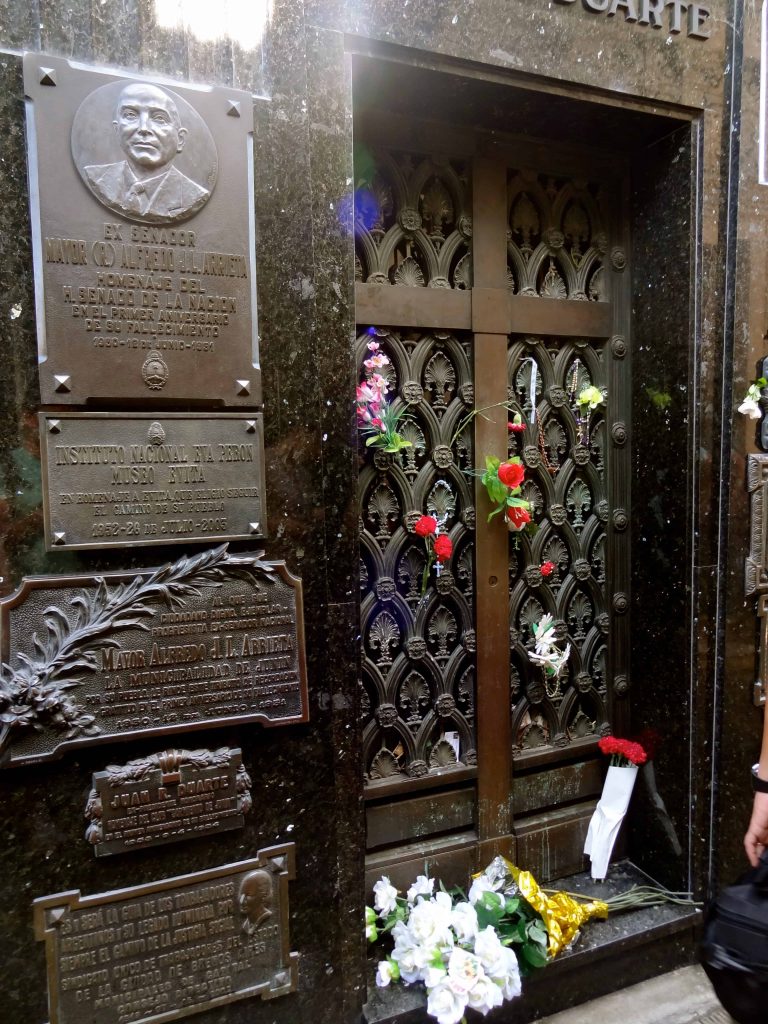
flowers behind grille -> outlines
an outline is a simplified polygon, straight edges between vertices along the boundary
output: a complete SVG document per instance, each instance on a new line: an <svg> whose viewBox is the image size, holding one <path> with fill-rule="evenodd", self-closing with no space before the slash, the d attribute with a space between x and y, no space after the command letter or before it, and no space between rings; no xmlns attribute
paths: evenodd
<svg viewBox="0 0 768 1024"><path fill-rule="evenodd" d="M427 557L422 578L422 596L426 591L429 579L429 574L434 565L436 575L440 575L443 564L449 560L453 552L453 544L448 534L440 531L445 520L438 521L435 517L428 515L423 515L414 523L413 532L424 539Z"/></svg>
<svg viewBox="0 0 768 1024"><path fill-rule="evenodd" d="M760 419L763 414L763 408L761 404L762 398L762 390L768 387L768 382L765 377L760 377L753 381L750 385L742 402L738 408L738 412L749 417L751 419Z"/></svg>
<svg viewBox="0 0 768 1024"><path fill-rule="evenodd" d="M528 659L543 670L545 677L555 681L559 678L567 662L571 652L571 645L567 643L564 650L560 649L558 640L556 636L556 628L551 614L547 613L542 618L539 623L534 623L532 629L534 640L534 650L528 652Z"/></svg>
<svg viewBox="0 0 768 1024"><path fill-rule="evenodd" d="M367 436L366 446L379 448L388 453L396 453L407 447L411 447L411 443L397 433L397 427L404 414L404 410L397 410L385 399L390 387L387 380L379 371L390 365L390 360L381 350L378 342L370 341L367 346L370 355L364 362L365 380L357 386L356 395L358 424Z"/></svg>
<svg viewBox="0 0 768 1024"><path fill-rule="evenodd" d="M525 475L525 469L517 457L503 462L494 456L486 456L486 468L481 478L490 500L496 506L488 517L488 521L504 511L508 527L511 531L519 532L531 523L531 504L521 496Z"/></svg>

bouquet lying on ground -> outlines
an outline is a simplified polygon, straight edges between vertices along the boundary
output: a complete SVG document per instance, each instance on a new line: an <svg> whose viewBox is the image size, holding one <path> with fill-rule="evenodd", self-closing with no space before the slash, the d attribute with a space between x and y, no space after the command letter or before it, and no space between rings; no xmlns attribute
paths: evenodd
<svg viewBox="0 0 768 1024"><path fill-rule="evenodd" d="M594 918L606 918L609 912L667 902L690 904L687 894L675 894L651 887L637 887L608 901L586 899L562 891L544 892L530 873L522 871L502 857L496 857L485 870L475 875L467 896L461 890L445 891L426 875L419 876L403 897L385 876L374 886L375 908L366 907L366 936L371 943L386 935L394 945L389 955L378 963L377 985L423 983L427 993L427 1012L441 1024L461 1024L467 1011L472 1008L482 1014L521 994L521 979L543 966L577 939L581 925Z"/></svg>

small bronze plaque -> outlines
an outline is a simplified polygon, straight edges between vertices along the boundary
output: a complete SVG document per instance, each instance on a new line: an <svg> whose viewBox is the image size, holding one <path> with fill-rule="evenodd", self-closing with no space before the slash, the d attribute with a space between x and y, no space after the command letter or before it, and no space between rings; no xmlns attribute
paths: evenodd
<svg viewBox="0 0 768 1024"><path fill-rule="evenodd" d="M86 67L56 56L29 53L24 56L24 82L27 99L28 149L41 392L44 404L84 404L90 399L182 400L197 400L228 406L253 406L261 403L257 340L253 192L253 98L249 93L221 87L198 87Z"/></svg>
<svg viewBox="0 0 768 1024"><path fill-rule="evenodd" d="M295 878L295 845L288 844L261 850L255 859L111 892L82 897L79 891L71 891L34 900L35 937L46 944L50 1024L82 1024L96 1020L100 1024L161 1024L257 995L268 1000L296 990L299 954L290 951L288 919L288 880Z"/></svg>
<svg viewBox="0 0 768 1024"><path fill-rule="evenodd" d="M263 430L261 414L164 414L98 412L39 414L46 543L48 549L124 547L142 545L257 538L265 535Z"/></svg>
<svg viewBox="0 0 768 1024"><path fill-rule="evenodd" d="M252 807L251 780L242 762L241 750L224 747L216 750L168 750L120 765L113 765L93 775L93 787L88 799L85 815L89 823L85 834L98 857L241 828L244 824L244 815Z"/></svg>
<svg viewBox="0 0 768 1024"><path fill-rule="evenodd" d="M0 672L0 755L8 765L42 761L59 756L65 749L123 738L171 734L212 726L256 722L272 726L308 721L308 711L301 581L288 572L283 562L263 562L259 554L231 556L223 546L138 575L112 573L101 576L25 578L17 592L0 603L3 666Z"/></svg>

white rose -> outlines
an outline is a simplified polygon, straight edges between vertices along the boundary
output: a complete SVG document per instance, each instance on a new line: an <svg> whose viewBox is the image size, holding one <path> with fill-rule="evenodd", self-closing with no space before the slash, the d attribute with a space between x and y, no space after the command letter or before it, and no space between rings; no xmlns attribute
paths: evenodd
<svg viewBox="0 0 768 1024"><path fill-rule="evenodd" d="M375 897L374 905L377 910L383 917L395 910L397 905L396 900L398 892L396 888L391 885L387 876L384 876L374 885L373 890Z"/></svg>
<svg viewBox="0 0 768 1024"><path fill-rule="evenodd" d="M762 415L762 410L758 402L747 396L738 408L738 412L747 416L751 419L760 419Z"/></svg>
<svg viewBox="0 0 768 1024"><path fill-rule="evenodd" d="M505 975L494 980L501 983L501 989L504 1000L511 1000L521 995L521 981L518 964L516 956L512 950L505 947L504 951L507 965L507 969Z"/></svg>
<svg viewBox="0 0 768 1024"><path fill-rule="evenodd" d="M430 990L428 994L427 1012L438 1020L438 1024L459 1024L464 1014L467 1002L466 996L454 990L450 983L446 980Z"/></svg>
<svg viewBox="0 0 768 1024"><path fill-rule="evenodd" d="M447 972L445 968L431 965L424 968L422 974L424 983L427 989L433 988L440 984L447 976Z"/></svg>
<svg viewBox="0 0 768 1024"><path fill-rule="evenodd" d="M450 930L451 920L452 902L449 895L441 892L430 900L422 900L414 906L409 918L409 928L414 938L418 943L433 946L453 946L453 936Z"/></svg>
<svg viewBox="0 0 768 1024"><path fill-rule="evenodd" d="M485 1015L492 1009L503 1004L504 998L501 988L489 978L483 977L478 979L476 983L468 994L468 1005L473 1009Z"/></svg>
<svg viewBox="0 0 768 1024"><path fill-rule="evenodd" d="M391 932L395 943L391 957L398 965L401 978L405 983L410 984L423 979L423 972L429 961L429 951L416 941L408 926L399 921Z"/></svg>
<svg viewBox="0 0 768 1024"><path fill-rule="evenodd" d="M413 904L418 896L425 896L429 899L432 895L435 881L423 875L417 877L416 882L407 890L407 900L409 904Z"/></svg>
<svg viewBox="0 0 768 1024"><path fill-rule="evenodd" d="M473 904L477 903L485 892L495 892L496 890L494 885L485 875L481 875L474 879L470 888L468 896L469 902Z"/></svg>
<svg viewBox="0 0 768 1024"><path fill-rule="evenodd" d="M504 949L495 930L492 926L488 926L477 933L474 945L474 953L481 961L485 972L494 978L505 971L506 961L504 957Z"/></svg>
<svg viewBox="0 0 768 1024"><path fill-rule="evenodd" d="M481 960L484 971L489 977L502 986L503 995L505 999L513 999L521 993L521 985L518 964L516 956L512 949L503 945L492 927L488 927L478 934L475 944L475 953Z"/></svg>
<svg viewBox="0 0 768 1024"><path fill-rule="evenodd" d="M468 992L474 987L480 977L484 977L483 967L479 958L473 954L457 946L451 953L448 963L448 972L449 978L454 988Z"/></svg>
<svg viewBox="0 0 768 1024"><path fill-rule="evenodd" d="M385 987L389 985L390 981L397 980L396 971L388 960L381 960L378 965L376 980L377 987Z"/></svg>
<svg viewBox="0 0 768 1024"><path fill-rule="evenodd" d="M463 902L458 904L452 909L451 922L452 926L458 938L459 942L471 942L477 933L478 923L476 910L471 903Z"/></svg>

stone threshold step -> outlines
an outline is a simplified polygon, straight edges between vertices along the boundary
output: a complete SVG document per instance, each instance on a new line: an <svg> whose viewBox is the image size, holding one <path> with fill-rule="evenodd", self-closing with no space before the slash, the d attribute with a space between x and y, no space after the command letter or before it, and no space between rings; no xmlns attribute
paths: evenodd
<svg viewBox="0 0 768 1024"><path fill-rule="evenodd" d="M588 923L573 949L561 955L544 969L524 981L523 995L493 1013L494 1024L526 1024L609 993L693 962L697 929L701 921L701 913L694 909L670 905L648 908L610 916L608 920ZM426 999L422 986L390 986L384 989L376 988L374 980L375 964L372 960L369 977L368 1002L363 1009L363 1024L424 1024L430 1020L425 1013ZM612 865L606 883L594 883L586 872L553 882L550 887L604 899L625 891L635 884L647 884L652 880L629 861L622 861ZM625 1018L626 1024L634 1024L631 1018Z"/></svg>

